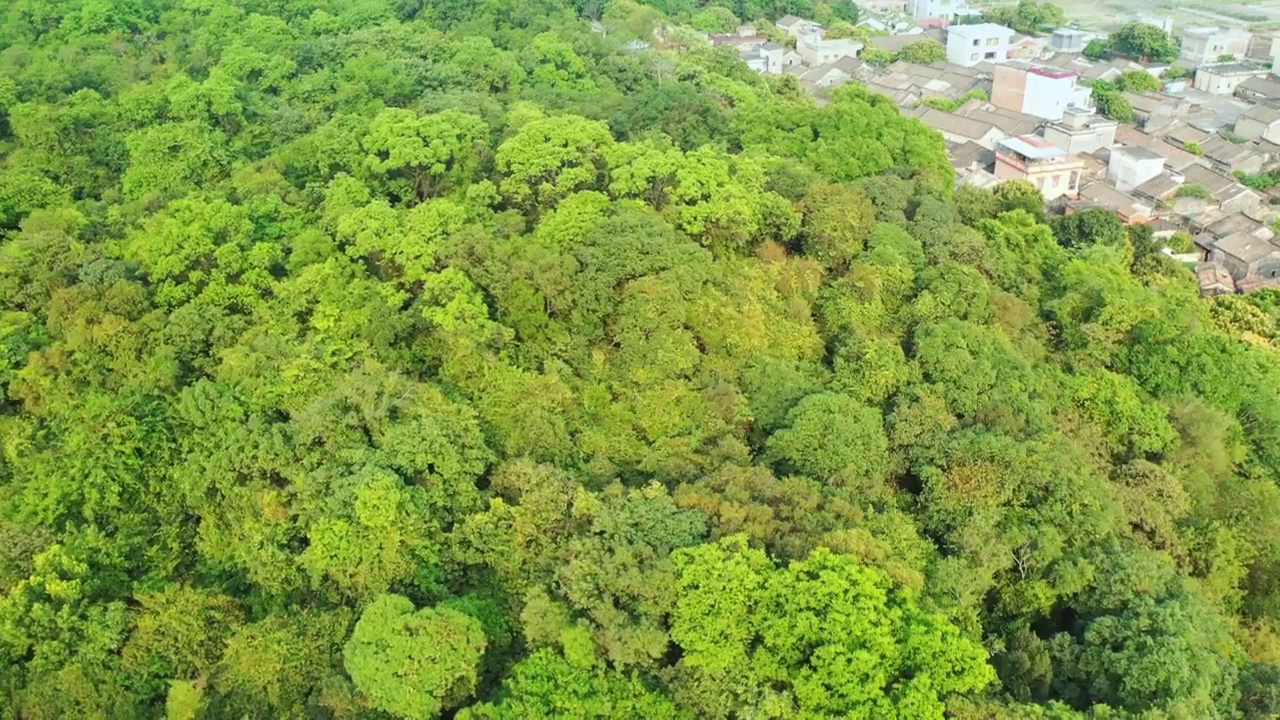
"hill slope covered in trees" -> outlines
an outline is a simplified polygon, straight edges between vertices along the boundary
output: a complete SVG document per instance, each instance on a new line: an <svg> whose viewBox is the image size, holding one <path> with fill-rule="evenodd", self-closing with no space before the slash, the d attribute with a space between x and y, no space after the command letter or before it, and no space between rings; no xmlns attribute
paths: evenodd
<svg viewBox="0 0 1280 720"><path fill-rule="evenodd" d="M616 718L1265 718L1280 710L1280 299L1275 295L1201 301L1187 272L1159 254L1149 235L1096 212L1050 222L1029 186L954 191L941 137L883 99L846 86L819 108L787 77L766 77L672 29L663 47L636 49L661 21L706 12L693 4L574 4L560 0L11 0L0 16L0 374L0 713L23 718ZM724 5L737 17L814 7ZM590 32L589 16L602 16L608 37Z"/></svg>

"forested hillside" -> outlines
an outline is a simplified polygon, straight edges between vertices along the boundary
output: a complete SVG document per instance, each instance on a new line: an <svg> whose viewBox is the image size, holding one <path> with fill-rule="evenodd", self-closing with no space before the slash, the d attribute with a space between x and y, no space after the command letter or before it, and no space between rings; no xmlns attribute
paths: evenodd
<svg viewBox="0 0 1280 720"><path fill-rule="evenodd" d="M1269 718L1280 710L1280 294L1201 300L1188 271L1160 254L1150 235L1097 211L1051 221L1030 185L954 190L941 136L857 87L842 88L820 108L788 77L762 77L679 26L793 12L835 16L837 2L725 3L733 17L686 2L530 0L8 0L0 12L0 669L0 716L24 718L1006 718Z"/></svg>

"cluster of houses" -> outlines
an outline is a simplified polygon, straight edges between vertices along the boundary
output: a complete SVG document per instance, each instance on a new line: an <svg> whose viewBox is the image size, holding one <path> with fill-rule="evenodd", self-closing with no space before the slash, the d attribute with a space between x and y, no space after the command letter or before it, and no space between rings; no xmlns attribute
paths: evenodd
<svg viewBox="0 0 1280 720"><path fill-rule="evenodd" d="M865 43L853 38L827 38L823 26L796 16L781 17L776 24L795 44L771 42L748 25L731 34L707 36L712 44L732 46L750 67L765 74L791 74L821 103L828 90L853 81L888 97L943 135L959 182L984 188L1013 179L1031 181L1054 209L1069 214L1097 207L1113 211L1125 224L1151 224L1157 238L1171 238L1178 230L1193 236L1194 252L1168 253L1181 260L1196 263L1203 295L1243 292L1280 284L1280 247L1271 200L1280 201L1280 191L1260 194L1241 183L1235 173L1258 174L1280 165L1280 36L1256 36L1241 28L1187 28L1180 33L1180 56L1170 64L1141 63L1123 58L1092 62L1081 54L1086 43L1103 34L1065 27L1042 37L1025 36L997 24L956 22L978 13L959 0L874 0L861 4L868 17L861 23L880 33L867 39L871 47L895 53L919 39L934 39L946 47L946 60L924 65L898 60L882 67L859 59ZM1170 73L1159 92L1121 92L1133 110L1134 123L1118 123L1097 113L1090 85L1097 80L1115 80L1136 70L1160 78ZM1172 33L1172 22L1161 18L1137 18Z"/></svg>

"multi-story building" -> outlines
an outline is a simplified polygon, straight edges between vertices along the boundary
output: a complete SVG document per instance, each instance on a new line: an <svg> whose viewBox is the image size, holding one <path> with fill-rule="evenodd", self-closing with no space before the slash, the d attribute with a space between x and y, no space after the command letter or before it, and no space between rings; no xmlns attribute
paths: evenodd
<svg viewBox="0 0 1280 720"><path fill-rule="evenodd" d="M996 150L995 175L1000 181L1015 180L1025 180L1033 184L1049 202L1061 197L1074 198L1078 196L1080 179L1084 166L1082 161L1040 137L1032 135L1007 138L999 142Z"/></svg>
<svg viewBox="0 0 1280 720"><path fill-rule="evenodd" d="M1093 34L1086 31L1067 28L1060 28L1052 32L1049 41L1050 50L1060 53L1081 53Z"/></svg>
<svg viewBox="0 0 1280 720"><path fill-rule="evenodd" d="M1044 128L1044 138L1070 155L1092 153L1104 147L1109 147L1115 143L1117 125L1115 121L1085 109L1073 106L1065 109L1061 121L1048 123Z"/></svg>
<svg viewBox="0 0 1280 720"><path fill-rule="evenodd" d="M1061 119L1065 110L1071 106L1085 108L1089 105L1092 89L1077 85L1079 74L1074 71L1036 65L1019 61L1012 61L995 68L990 102L995 106L1055 121Z"/></svg>
<svg viewBox="0 0 1280 720"><path fill-rule="evenodd" d="M991 23L983 23L971 25L954 25L949 27L947 33L947 62L970 67L984 61L994 63L1003 63L1009 59L1009 50L1015 35L1014 31L1006 27Z"/></svg>
<svg viewBox="0 0 1280 720"><path fill-rule="evenodd" d="M849 38L837 39L826 39L816 32L798 39L795 50L807 65L814 66L834 62L842 58L851 57L856 58L863 47L863 43L857 40Z"/></svg>
<svg viewBox="0 0 1280 720"><path fill-rule="evenodd" d="M917 19L935 18L949 21L953 20L958 16L972 14L965 0L908 0L908 13Z"/></svg>
<svg viewBox="0 0 1280 720"><path fill-rule="evenodd" d="M1165 158L1152 150L1138 146L1119 146L1111 149L1107 169L1107 177L1119 191L1128 192L1161 174L1164 170Z"/></svg>
<svg viewBox="0 0 1280 720"><path fill-rule="evenodd" d="M1167 35L1171 35L1173 30L1173 18L1169 16L1162 16L1139 14L1134 14L1129 17L1131 22L1139 22L1145 24L1154 26L1160 29Z"/></svg>
<svg viewBox="0 0 1280 720"><path fill-rule="evenodd" d="M878 14L906 14L910 5L909 0L867 0L858 4L861 9L868 12Z"/></svg>
<svg viewBox="0 0 1280 720"><path fill-rule="evenodd" d="M1181 59L1198 65L1217 62L1224 56L1231 56L1237 60L1241 59L1247 54L1252 34L1243 28L1233 27L1198 27L1185 30L1181 39L1180 54Z"/></svg>
<svg viewBox="0 0 1280 720"><path fill-rule="evenodd" d="M1233 95L1240 84L1252 77L1266 77L1270 70L1237 62L1216 63L1204 64L1197 68L1195 76L1195 88L1204 92L1215 95Z"/></svg>

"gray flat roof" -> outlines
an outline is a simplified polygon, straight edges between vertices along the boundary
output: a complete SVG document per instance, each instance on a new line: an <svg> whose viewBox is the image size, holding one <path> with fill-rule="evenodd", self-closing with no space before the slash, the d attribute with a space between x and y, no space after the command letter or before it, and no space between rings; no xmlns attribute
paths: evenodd
<svg viewBox="0 0 1280 720"><path fill-rule="evenodd" d="M1112 152L1125 155L1138 160L1151 160L1158 159L1163 161L1166 157L1147 148L1134 145L1132 146L1121 146L1112 148Z"/></svg>
<svg viewBox="0 0 1280 720"><path fill-rule="evenodd" d="M1216 244L1215 248L1224 253L1247 263L1252 263L1280 250L1277 246L1266 240L1262 240L1243 232L1237 232L1220 239Z"/></svg>
<svg viewBox="0 0 1280 720"><path fill-rule="evenodd" d="M988 35L996 33L1006 33L1011 35L1015 32L1007 27L992 23L981 23L969 25L953 25L948 27L948 32L964 37L968 37L974 35Z"/></svg>
<svg viewBox="0 0 1280 720"><path fill-rule="evenodd" d="M1027 158L1040 159L1064 156L1065 151L1039 138L1032 136L1024 136L1020 137L1012 137L1001 140L999 144Z"/></svg>

